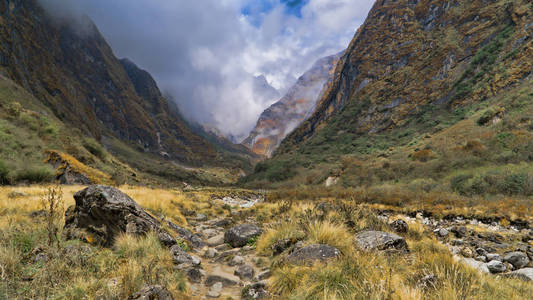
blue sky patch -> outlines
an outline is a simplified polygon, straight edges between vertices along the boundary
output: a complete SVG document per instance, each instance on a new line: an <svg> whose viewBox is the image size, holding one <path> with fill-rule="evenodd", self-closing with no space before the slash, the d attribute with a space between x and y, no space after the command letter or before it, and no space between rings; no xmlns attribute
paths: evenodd
<svg viewBox="0 0 533 300"><path fill-rule="evenodd" d="M249 18L250 22L255 26L260 26L262 17L265 14L269 12L274 8L278 1L268 0L251 0L242 8L241 13ZM301 12L302 8L310 1L308 0L280 0L281 4L285 6L285 10L286 14L295 16L299 18L302 18Z"/></svg>

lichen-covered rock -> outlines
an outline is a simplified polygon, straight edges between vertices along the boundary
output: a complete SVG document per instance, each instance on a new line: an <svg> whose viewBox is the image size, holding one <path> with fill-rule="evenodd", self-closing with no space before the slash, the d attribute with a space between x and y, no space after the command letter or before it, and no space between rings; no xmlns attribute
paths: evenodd
<svg viewBox="0 0 533 300"><path fill-rule="evenodd" d="M491 273L501 273L506 271L506 267L501 261L493 260L488 263L487 262L487 267Z"/></svg>
<svg viewBox="0 0 533 300"><path fill-rule="evenodd" d="M167 232L161 228L159 221L146 212L132 199L127 195L116 188L100 185L93 185L76 193L74 197L76 204L68 209L66 213L65 224L65 231L68 238L83 238L90 242L100 244L104 246L111 246L117 236L122 233L126 233L139 236L144 235L152 231L156 233L163 244L170 247L176 243L175 239Z"/></svg>
<svg viewBox="0 0 533 300"><path fill-rule="evenodd" d="M244 264L244 265L239 266L234 272L234 275L238 276L241 280L250 280L254 277L255 273L254 268L249 265Z"/></svg>
<svg viewBox="0 0 533 300"><path fill-rule="evenodd" d="M166 288L159 285L152 285L154 286L149 286L145 287L138 292L129 297L128 300L174 300L174 297L172 295Z"/></svg>
<svg viewBox="0 0 533 300"><path fill-rule="evenodd" d="M398 219L389 224L389 225L395 232L400 233L407 233L408 229L408 225L404 220Z"/></svg>
<svg viewBox="0 0 533 300"><path fill-rule="evenodd" d="M227 243L234 247L242 247L246 245L251 239L256 237L260 235L263 231L257 225L251 224L243 224L233 227L225 232L224 239L225 243Z"/></svg>
<svg viewBox="0 0 533 300"><path fill-rule="evenodd" d="M510 263L512 265L517 269L523 268L523 267L527 266L529 262L529 258L526 254L521 252L516 251L514 252L508 253L504 256L503 261L506 262Z"/></svg>
<svg viewBox="0 0 533 300"><path fill-rule="evenodd" d="M357 245L360 249L369 251L372 250L385 250L404 251L409 251L408 246L404 238L392 233L388 233L379 231L362 231L355 236L355 241Z"/></svg>
<svg viewBox="0 0 533 300"><path fill-rule="evenodd" d="M295 251L288 256L287 255L286 261L290 263L297 264L301 264L310 263L314 261L323 261L341 256L341 252L336 248L329 245L321 244L312 244Z"/></svg>

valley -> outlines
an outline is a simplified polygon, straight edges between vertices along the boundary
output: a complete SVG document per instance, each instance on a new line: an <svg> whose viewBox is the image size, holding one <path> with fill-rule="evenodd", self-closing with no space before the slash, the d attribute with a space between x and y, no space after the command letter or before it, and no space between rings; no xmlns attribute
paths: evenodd
<svg viewBox="0 0 533 300"><path fill-rule="evenodd" d="M162 64L155 57L161 50L154 30L153 51L139 60L158 71L152 75L110 45L125 46L104 21L102 32L88 16L75 13L65 18L46 0L0 0L0 300L6 299L377 299L533 299L533 2L526 0L376 0L344 51L323 45L312 56L308 31L323 39L332 34L315 21L322 31L293 30L299 21L307 26L316 1L279 1L279 7L247 7L236 13L236 3L222 3L224 14L234 13L246 34L253 33L244 50L236 46L244 39L239 31L230 32L222 45L210 49L205 40L216 40L218 31L199 34L192 39L173 26L178 42L171 59ZM286 26L263 53L275 21L288 14ZM251 111L258 111L255 126L242 133ZM281 47L286 34L301 34L303 38ZM202 123L190 109L211 109ZM265 18L267 32L251 13ZM154 17L145 27L165 22ZM297 53L290 62L285 56L293 50ZM302 71L295 77L290 66ZM135 45L146 50L143 40ZM345 26L333 21L326 25Z"/></svg>

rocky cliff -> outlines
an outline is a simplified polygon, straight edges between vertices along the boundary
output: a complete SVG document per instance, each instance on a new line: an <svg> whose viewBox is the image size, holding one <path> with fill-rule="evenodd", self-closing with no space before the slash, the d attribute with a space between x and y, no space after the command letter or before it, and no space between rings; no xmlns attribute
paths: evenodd
<svg viewBox="0 0 533 300"><path fill-rule="evenodd" d="M130 61L117 59L95 25L88 19L74 23L54 18L47 14L35 0L1 0L0 8L0 71L29 91L49 107L63 121L76 127L98 140L105 136L115 136L142 151L168 155L172 159L196 164L213 161L216 157L216 151L206 140L193 133L176 110L172 108L162 96L155 82L147 72L141 70Z"/></svg>
<svg viewBox="0 0 533 300"><path fill-rule="evenodd" d="M533 65L533 5L531 1L477 0L472 1L458 0L377 0L366 21L359 29L336 68L333 82L321 98L314 113L284 141L278 152L285 153L297 149L324 129L328 130L328 139L350 141L361 135L378 133L406 125L427 111L436 108L454 108L482 101L520 83L531 74Z"/></svg>
<svg viewBox="0 0 533 300"><path fill-rule="evenodd" d="M318 99L324 89L324 86L332 76L336 64L341 54L339 54L323 58L316 62L313 67L300 77L293 87L292 87L284 97L264 111L260 116L256 126L252 131L247 139L243 140L243 144L252 150L256 154L269 157L287 135L305 120L313 110Z"/></svg>

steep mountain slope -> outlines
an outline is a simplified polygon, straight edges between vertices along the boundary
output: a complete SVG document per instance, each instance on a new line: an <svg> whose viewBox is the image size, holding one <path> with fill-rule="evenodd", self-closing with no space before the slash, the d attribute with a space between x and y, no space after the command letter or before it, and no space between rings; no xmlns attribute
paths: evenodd
<svg viewBox="0 0 533 300"><path fill-rule="evenodd" d="M532 97L533 45L533 2L524 0L458 1L426 0L418 1L380 1L376 2L367 19L358 31L337 66L334 79L318 103L314 113L299 127L283 141L271 160L256 167L256 173L246 180L260 182L266 180L293 183L322 183L329 176L340 177L343 184L349 186L380 184L391 181L434 180L448 189L454 173L464 170L466 178L476 178L467 168L485 167L511 176L509 163L529 162L527 153L533 140L529 127Z"/></svg>
<svg viewBox="0 0 533 300"><path fill-rule="evenodd" d="M337 67L334 81L320 101L314 114L288 138L281 152L289 151L292 144L300 144L317 133L334 116L342 111L346 115L340 121L349 133L374 133L405 124L429 106L445 106L452 107L474 103L497 94L506 88L517 84L531 73L532 59L531 37L533 33L532 15L532 3L528 1L462 1L427 0L415 1L401 0L397 1L379 0L375 4L363 26L359 29Z"/></svg>
<svg viewBox="0 0 533 300"><path fill-rule="evenodd" d="M78 128L99 141L105 136L114 136L144 152L161 153L165 152L169 157L183 162L199 164L216 160L216 150L206 140L193 133L177 111L170 109L150 75L127 60L119 61L94 24L89 20L83 20L83 25L67 22L50 17L34 0L26 1L19 0L13 1L1 0L0 5L0 70L31 93L50 108L61 120Z"/></svg>
<svg viewBox="0 0 533 300"><path fill-rule="evenodd" d="M331 77L340 54L338 54L321 59L314 64L312 68L301 76L295 84L284 97L264 111L261 115L256 126L250 134L248 138L243 141L243 144L252 150L256 154L269 157L279 145L283 138L304 121L312 111L321 94L325 85Z"/></svg>

